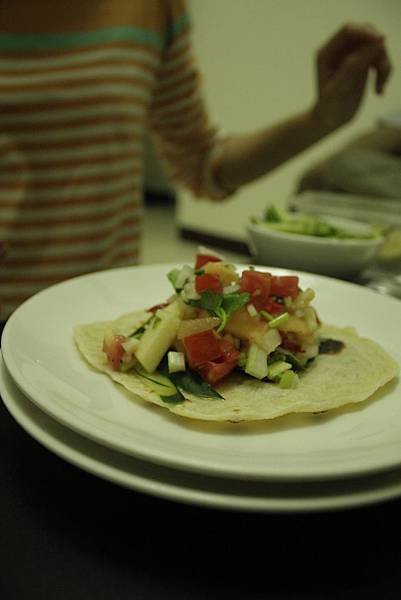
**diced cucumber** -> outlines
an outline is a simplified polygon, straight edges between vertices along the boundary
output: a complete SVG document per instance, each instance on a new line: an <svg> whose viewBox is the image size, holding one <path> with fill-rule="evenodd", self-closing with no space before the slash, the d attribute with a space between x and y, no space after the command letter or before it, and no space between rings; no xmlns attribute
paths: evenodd
<svg viewBox="0 0 401 600"><path fill-rule="evenodd" d="M292 366L290 363L283 361L277 361L268 366L268 378L272 380L273 380L292 368Z"/></svg>
<svg viewBox="0 0 401 600"><path fill-rule="evenodd" d="M262 379L268 376L268 372L267 359L267 353L255 344L251 344L249 347L246 364L244 369L246 373L258 379Z"/></svg>
<svg viewBox="0 0 401 600"><path fill-rule="evenodd" d="M137 363L135 367L135 371L138 377L150 388L157 394L162 397L168 397L177 394L177 389L173 382L167 377L158 373L149 373L144 369Z"/></svg>
<svg viewBox="0 0 401 600"><path fill-rule="evenodd" d="M287 370L289 371L284 372L281 376L279 384L279 387L283 389L292 389L297 387L299 383L299 378L297 374L293 371L291 370Z"/></svg>

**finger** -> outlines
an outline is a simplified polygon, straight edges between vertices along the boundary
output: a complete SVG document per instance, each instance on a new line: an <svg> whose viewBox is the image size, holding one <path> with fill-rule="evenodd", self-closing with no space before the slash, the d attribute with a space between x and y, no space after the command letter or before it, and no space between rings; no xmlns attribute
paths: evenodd
<svg viewBox="0 0 401 600"><path fill-rule="evenodd" d="M382 41L385 39L384 35L371 24L361 24L347 23L330 39L327 45L328 51L340 51L343 49L347 49L351 46L357 45L363 43L376 43Z"/></svg>
<svg viewBox="0 0 401 600"><path fill-rule="evenodd" d="M371 46L370 48L364 47L359 55L359 60L368 67L371 67L375 69L375 91L379 94L383 93L384 86L388 79L391 73L391 63L384 45L382 43L375 46Z"/></svg>
<svg viewBox="0 0 401 600"><path fill-rule="evenodd" d="M342 61L347 54L358 46L371 43L374 44L383 43L385 37L371 25L360 25L348 23L332 36L329 40L318 52L318 60L321 64L325 64L335 69Z"/></svg>
<svg viewBox="0 0 401 600"><path fill-rule="evenodd" d="M337 68L332 70L332 75L340 79L343 77L348 78L351 85L354 84L358 87L356 80L360 81L364 81L370 68L375 69L375 91L379 94L383 93L384 86L390 76L391 70L391 64L386 51L382 43L373 45L365 43L352 52L348 54Z"/></svg>
<svg viewBox="0 0 401 600"><path fill-rule="evenodd" d="M386 51L384 50L377 58L375 61L376 76L375 89L378 94L382 94L385 86L390 76L392 69L391 63Z"/></svg>
<svg viewBox="0 0 401 600"><path fill-rule="evenodd" d="M371 68L375 55L374 49L370 46L365 46L347 56L338 70L337 70L335 78L337 85L341 85L348 90L350 94L353 89L357 95L362 93L365 87L369 70Z"/></svg>

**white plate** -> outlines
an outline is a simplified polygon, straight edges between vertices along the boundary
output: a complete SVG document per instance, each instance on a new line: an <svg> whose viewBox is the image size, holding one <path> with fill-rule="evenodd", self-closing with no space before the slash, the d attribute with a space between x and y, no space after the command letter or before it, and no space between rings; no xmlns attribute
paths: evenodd
<svg viewBox="0 0 401 600"><path fill-rule="evenodd" d="M401 472L397 470L351 480L324 482L296 482L244 481L193 474L156 465L109 449L75 433L44 413L20 392L7 372L0 358L0 392L6 407L22 428L45 447L68 462L92 474L121 486L157 497L205 507L254 512L293 512L335 510L377 503L396 498L401 495Z"/></svg>
<svg viewBox="0 0 401 600"><path fill-rule="evenodd" d="M351 476L401 465L401 394L398 380L370 401L358 407L349 406L341 410L319 415L292 415L271 422L221 425L187 420L171 415L168 411L133 398L105 375L91 370L81 358L71 338L75 324L114 318L124 312L149 306L164 300L171 291L165 275L173 264L111 270L70 280L50 288L30 299L13 314L5 328L2 342L4 361L16 384L46 413L77 432L101 444L145 460L185 470L245 479L312 479ZM378 341L401 363L400 333L401 302L348 283L306 273L301 275L301 286L315 288L317 295L315 304L323 321L339 325L355 325L360 333ZM285 270L269 269L276 274Z"/></svg>

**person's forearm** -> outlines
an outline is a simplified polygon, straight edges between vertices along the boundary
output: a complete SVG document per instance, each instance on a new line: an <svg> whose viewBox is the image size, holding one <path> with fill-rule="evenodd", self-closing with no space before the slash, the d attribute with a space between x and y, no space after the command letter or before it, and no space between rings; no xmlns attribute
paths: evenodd
<svg viewBox="0 0 401 600"><path fill-rule="evenodd" d="M224 189L230 190L255 180L266 174L309 147L329 133L327 129L321 125L319 119L314 110L308 110L273 126L253 133L232 135L227 140L222 153L216 160L214 168L214 175L219 185Z"/></svg>

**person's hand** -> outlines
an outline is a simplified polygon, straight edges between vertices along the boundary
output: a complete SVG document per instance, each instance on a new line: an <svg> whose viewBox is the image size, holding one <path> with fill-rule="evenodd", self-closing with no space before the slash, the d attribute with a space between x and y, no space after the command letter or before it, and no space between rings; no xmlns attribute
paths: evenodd
<svg viewBox="0 0 401 600"><path fill-rule="evenodd" d="M360 106L364 96L370 71L375 72L375 92L381 95L391 72L391 65L385 45L384 36L371 25L348 24L341 29L317 52L317 75L318 97L314 110L315 114L322 128L332 131L351 120Z"/></svg>

